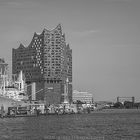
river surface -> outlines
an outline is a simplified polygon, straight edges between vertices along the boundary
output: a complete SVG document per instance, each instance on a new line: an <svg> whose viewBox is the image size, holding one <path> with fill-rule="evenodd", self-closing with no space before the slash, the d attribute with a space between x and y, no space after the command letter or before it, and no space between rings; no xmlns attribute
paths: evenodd
<svg viewBox="0 0 140 140"><path fill-rule="evenodd" d="M94 113L88 114L81 114L61 115L53 115L34 117L28 117L8 118L0 119L0 140L140 140L140 109L137 110L118 111L109 110L111 111L99 111Z"/></svg>

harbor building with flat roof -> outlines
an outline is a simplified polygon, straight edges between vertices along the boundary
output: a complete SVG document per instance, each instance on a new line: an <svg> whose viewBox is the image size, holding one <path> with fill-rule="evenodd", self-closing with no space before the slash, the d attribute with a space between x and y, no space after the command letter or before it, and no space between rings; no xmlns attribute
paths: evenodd
<svg viewBox="0 0 140 140"><path fill-rule="evenodd" d="M36 99L39 100L43 100L48 104L57 104L63 102L64 98L64 86L66 82L67 77L69 79L68 94L68 99L70 103L72 100L72 48L71 50L69 44L66 44L65 36L66 35L62 33L62 29L60 23L55 29L51 30L44 29L42 33L40 34L34 33L34 35L30 44L26 47L22 44L21 43L17 49L13 48L12 51L12 72L13 74L17 74L22 70L25 76L26 82L28 85L29 91L28 89L29 95L30 85L35 82L36 87L35 92L36 90Z"/></svg>
<svg viewBox="0 0 140 140"><path fill-rule="evenodd" d="M82 101L80 102L87 103L93 103L93 94L86 92L85 92L74 90L72 96L73 102Z"/></svg>

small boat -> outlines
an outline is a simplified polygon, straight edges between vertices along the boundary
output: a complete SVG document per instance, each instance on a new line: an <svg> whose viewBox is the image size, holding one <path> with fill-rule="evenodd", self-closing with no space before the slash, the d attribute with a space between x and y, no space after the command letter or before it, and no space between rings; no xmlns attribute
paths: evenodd
<svg viewBox="0 0 140 140"><path fill-rule="evenodd" d="M26 106L27 107L10 107L8 108L8 112L6 116L7 117L28 117L37 116L38 114L39 113L35 112L32 113L30 109Z"/></svg>

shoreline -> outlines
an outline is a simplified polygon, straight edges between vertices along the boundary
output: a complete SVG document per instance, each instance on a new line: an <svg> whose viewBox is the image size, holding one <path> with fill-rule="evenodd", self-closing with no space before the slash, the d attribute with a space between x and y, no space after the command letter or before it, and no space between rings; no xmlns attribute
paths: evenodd
<svg viewBox="0 0 140 140"><path fill-rule="evenodd" d="M95 110L90 113L140 113L140 108L138 109L109 109Z"/></svg>

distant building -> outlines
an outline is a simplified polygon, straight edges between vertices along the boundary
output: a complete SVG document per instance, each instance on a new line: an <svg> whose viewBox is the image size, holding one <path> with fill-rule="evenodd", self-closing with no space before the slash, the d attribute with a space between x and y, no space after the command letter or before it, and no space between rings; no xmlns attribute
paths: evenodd
<svg viewBox="0 0 140 140"><path fill-rule="evenodd" d="M22 70L25 76L26 82L29 85L34 82L36 83L36 99L39 100L43 100L48 104L56 104L62 102L64 99L63 94L64 96L64 84L66 83L66 79L68 78L70 83L72 83L72 51L69 46L66 42L65 40L65 36L62 32L61 25L59 24L56 28L50 31L51 30L44 29L42 33L40 34L35 33L31 42L27 47L21 44L20 45L17 49L13 49L12 52L12 72L13 74L17 74ZM69 84L68 98L70 103L72 100L72 84Z"/></svg>
<svg viewBox="0 0 140 140"><path fill-rule="evenodd" d="M72 95L73 101L73 102L80 101L86 103L92 103L93 101L93 94L87 92L83 92L75 90L73 92L73 97Z"/></svg>

